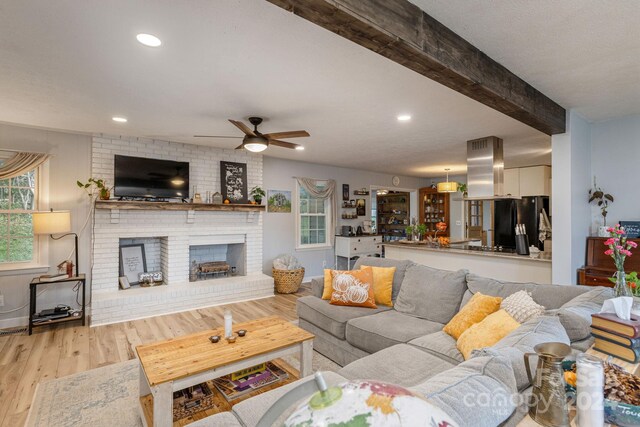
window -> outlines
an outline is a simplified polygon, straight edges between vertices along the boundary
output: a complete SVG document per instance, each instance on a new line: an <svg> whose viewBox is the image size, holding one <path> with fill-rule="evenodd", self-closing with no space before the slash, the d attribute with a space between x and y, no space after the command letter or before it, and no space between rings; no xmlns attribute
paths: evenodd
<svg viewBox="0 0 640 427"><path fill-rule="evenodd" d="M0 180L0 264L30 262L34 260L34 239L31 213L37 209L37 169L14 178ZM0 165L4 160L0 158Z"/></svg>
<svg viewBox="0 0 640 427"><path fill-rule="evenodd" d="M328 234L327 227L329 223L330 208L328 199L321 199L315 198L297 184L297 196L298 200L297 207L297 222L296 247L300 249L309 248L320 248L330 246L330 238Z"/></svg>

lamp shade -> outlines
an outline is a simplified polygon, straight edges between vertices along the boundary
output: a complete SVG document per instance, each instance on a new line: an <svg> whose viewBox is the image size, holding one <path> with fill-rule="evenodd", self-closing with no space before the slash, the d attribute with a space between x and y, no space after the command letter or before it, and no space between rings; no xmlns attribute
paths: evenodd
<svg viewBox="0 0 640 427"><path fill-rule="evenodd" d="M66 233L71 231L71 219L69 211L44 211L40 212L36 212L32 213L33 229L34 234L53 234Z"/></svg>
<svg viewBox="0 0 640 427"><path fill-rule="evenodd" d="M452 193L457 192L458 183L454 181L447 181L445 182L441 182L437 184L437 191L441 193Z"/></svg>

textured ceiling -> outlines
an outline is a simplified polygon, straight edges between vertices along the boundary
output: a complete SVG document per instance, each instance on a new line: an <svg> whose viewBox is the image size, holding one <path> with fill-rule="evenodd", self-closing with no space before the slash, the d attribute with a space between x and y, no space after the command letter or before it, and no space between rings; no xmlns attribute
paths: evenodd
<svg viewBox="0 0 640 427"><path fill-rule="evenodd" d="M270 147L265 155L377 171L418 176L442 176L445 167L452 167L452 173L465 171L466 140L491 135L505 139L506 166L550 163L550 139L537 131L262 0L192 0L188 2L127 0L61 0L1 1L0 12L0 121L54 129L141 136L230 148L239 144L235 139L193 139L193 134L239 135L239 131L227 122L227 118L242 119L254 114L266 117L262 132L307 129L312 137L293 141L305 144L305 152ZM134 36L142 31L158 35L163 41L163 47L152 50L137 43ZM397 114L410 113L414 119L404 124L396 121ZM110 121L113 115L124 115L130 120L124 125ZM557 102L554 92L546 93Z"/></svg>
<svg viewBox="0 0 640 427"><path fill-rule="evenodd" d="M409 0L565 108L576 110L590 121L599 121L617 117L640 114L640 0L446 0Z"/></svg>

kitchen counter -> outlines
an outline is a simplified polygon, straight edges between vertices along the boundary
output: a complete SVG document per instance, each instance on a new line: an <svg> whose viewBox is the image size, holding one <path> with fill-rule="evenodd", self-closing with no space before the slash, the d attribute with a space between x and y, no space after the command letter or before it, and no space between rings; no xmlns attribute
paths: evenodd
<svg viewBox="0 0 640 427"><path fill-rule="evenodd" d="M522 282L551 283L551 255L547 253L541 253L539 258L533 258L513 253L486 251L479 251L457 248L437 248L424 245L391 242L384 244L386 258L401 260L405 259L436 268L451 270L465 269L482 276L494 278L500 280Z"/></svg>

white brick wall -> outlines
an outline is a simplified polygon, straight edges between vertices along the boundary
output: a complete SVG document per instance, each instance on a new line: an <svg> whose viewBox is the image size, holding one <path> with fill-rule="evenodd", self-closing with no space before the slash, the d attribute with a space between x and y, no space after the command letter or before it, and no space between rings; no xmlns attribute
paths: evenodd
<svg viewBox="0 0 640 427"><path fill-rule="evenodd" d="M92 294L92 325L109 323L237 301L273 295L273 279L262 274L262 235L263 219L261 213L195 211L194 221L187 221L188 211L157 211L121 210L113 216L109 210L97 210L95 216ZM220 191L219 164L220 160L247 163L248 188L262 184L262 156L234 150L225 150L179 143L133 138L100 136L93 139L92 176L105 179L111 186L113 182L113 157L117 154L190 162L190 184L201 193ZM209 236L244 235L246 240L245 276L189 283L189 236ZM167 286L118 290L120 242L145 243L149 271L162 269Z"/></svg>

